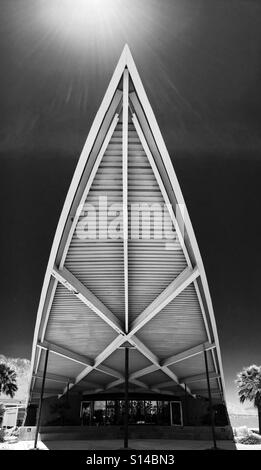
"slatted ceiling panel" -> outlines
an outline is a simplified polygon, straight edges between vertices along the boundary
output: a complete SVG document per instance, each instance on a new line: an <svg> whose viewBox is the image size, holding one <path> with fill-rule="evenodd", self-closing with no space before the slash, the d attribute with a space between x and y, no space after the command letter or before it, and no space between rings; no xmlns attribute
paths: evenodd
<svg viewBox="0 0 261 470"><path fill-rule="evenodd" d="M62 393L66 384L56 382L46 379L45 384L45 390L55 392L53 393L58 393L58 392ZM37 378L36 383L35 381L34 392L42 391L41 390L42 384L42 380Z"/></svg>
<svg viewBox="0 0 261 470"><path fill-rule="evenodd" d="M88 383L92 383L98 384L102 386L106 385L114 380L110 375L104 373L97 370L93 370L80 382L83 384L90 382Z"/></svg>
<svg viewBox="0 0 261 470"><path fill-rule="evenodd" d="M94 390L97 388L97 383L93 383L90 381L81 381L74 386L72 390L73 392L77 392L81 393L85 391L89 391Z"/></svg>
<svg viewBox="0 0 261 470"><path fill-rule="evenodd" d="M129 370L130 374L151 365L151 361L150 361L144 356L135 349L129 349ZM103 364L116 370L124 374L125 366L125 351L122 349L118 349L109 356L103 363Z"/></svg>
<svg viewBox="0 0 261 470"><path fill-rule="evenodd" d="M102 392L105 393L109 394L116 393L120 393L118 392L123 391L121 387L112 387L114 388L110 388L108 391Z"/></svg>
<svg viewBox="0 0 261 470"><path fill-rule="evenodd" d="M83 365L62 356L49 352L47 372L73 378L77 376L86 366ZM38 368L38 372L43 372L44 368L44 361L45 359L43 354L42 354Z"/></svg>
<svg viewBox="0 0 261 470"><path fill-rule="evenodd" d="M159 384L168 381L168 376L160 370L158 370L149 374L144 375L144 376L139 378L142 382L150 386L154 386L154 384L157 388L157 384ZM173 381L173 385L175 385L174 383Z"/></svg>
<svg viewBox="0 0 261 470"><path fill-rule="evenodd" d="M69 270L85 285L119 318L124 319L124 279L122 271L123 261L123 245L117 241L113 240L109 240L105 242L101 240L86 240L74 250L74 247L71 248L71 259L73 256L73 261L69 260L66 265Z"/></svg>
<svg viewBox="0 0 261 470"><path fill-rule="evenodd" d="M129 383L129 391L131 392L135 390L135 388L136 390L138 386L135 384ZM124 390L122 386L122 384L120 388Z"/></svg>
<svg viewBox="0 0 261 470"><path fill-rule="evenodd" d="M110 327L102 320L89 308L84 304L73 294L60 284L58 284L51 309L45 337L46 340L50 342L91 358L94 358L113 341L117 335L111 327Z"/></svg>
<svg viewBox="0 0 261 470"><path fill-rule="evenodd" d="M190 389L194 392L192 393L197 393L197 391L206 390L207 394L208 392L207 383L206 379L205 381L195 382L192 385L191 383ZM219 389L219 385L217 379L213 379L215 380L210 380L210 384L211 390L214 390Z"/></svg>
<svg viewBox="0 0 261 470"><path fill-rule="evenodd" d="M195 346L203 342L207 341L207 335L205 329L201 311L194 285L192 283L140 330L137 335L141 341L161 359L163 359Z"/></svg>
<svg viewBox="0 0 261 470"><path fill-rule="evenodd" d="M135 372L151 365L151 361L150 361L138 351L135 349L130 349L129 364L130 369L130 373L134 373Z"/></svg>
<svg viewBox="0 0 261 470"><path fill-rule="evenodd" d="M165 247L165 242L160 243L158 242L148 244L146 241L140 240L136 241L132 240L128 243L129 251L129 312L130 320L133 321L160 293L187 267L182 253L175 251L167 251ZM154 254L154 248L156 244L159 254Z"/></svg>
<svg viewBox="0 0 261 470"><path fill-rule="evenodd" d="M205 374L206 372L205 366L204 355L203 354L199 354L185 360L172 365L168 366L170 370L172 370L178 377L182 377L186 376L187 377L200 374ZM211 351L207 351L208 362L209 372L215 372Z"/></svg>
<svg viewBox="0 0 261 470"><path fill-rule="evenodd" d="M184 270L187 265L184 255L179 244L179 249L170 251L166 249L166 239L163 238L164 234L159 230L156 222L156 228L154 231L154 214L150 218L150 237L147 239L141 239L142 235L142 214L136 221L129 209L129 239L128 243L129 293L129 315L131 322ZM128 200L129 204L138 203L156 203L160 204L162 219L163 221L163 211L165 202L150 164L141 144L133 124L129 124L129 137L130 139L128 151ZM141 238L137 240L133 239L133 233L136 229ZM169 214L168 216L169 223L172 227Z"/></svg>
<svg viewBox="0 0 261 470"><path fill-rule="evenodd" d="M178 394L181 395L181 396L185 394L184 388L183 391L180 386L175 385L175 381L171 382L171 380L169 377L169 384L167 385L163 385L165 386L159 389L162 391L166 391L164 390L174 392L180 393ZM166 380L164 381L168 381L168 379L166 375Z"/></svg>
<svg viewBox="0 0 261 470"><path fill-rule="evenodd" d="M58 382L51 380L50 380L46 378L45 383L45 390L49 391L59 391L62 393L65 387L66 387L66 383ZM42 383L42 379L38 378L37 378L34 389L34 391L41 390Z"/></svg>
<svg viewBox="0 0 261 470"><path fill-rule="evenodd" d="M65 266L87 287L119 318L123 321L125 312L124 307L124 264L123 239L99 239L99 197L106 197L108 210L112 204L122 204L122 124L118 123L112 137L103 157L85 202L94 205L96 212L97 239L93 239L85 238L80 240L77 234L77 228L74 234L66 257ZM115 217L115 213L109 211L108 216L108 228ZM79 222L88 214L86 212L80 216Z"/></svg>

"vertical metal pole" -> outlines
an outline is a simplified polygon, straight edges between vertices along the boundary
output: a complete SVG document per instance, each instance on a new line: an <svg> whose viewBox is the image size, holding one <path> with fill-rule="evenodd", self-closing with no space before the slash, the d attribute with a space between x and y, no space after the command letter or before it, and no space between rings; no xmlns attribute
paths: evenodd
<svg viewBox="0 0 261 470"><path fill-rule="evenodd" d="M48 361L49 351L50 350L46 349L45 358L44 368L42 382L41 392L40 396L39 409L37 422L35 438L34 445L34 449L37 449L38 436L39 432L41 416L42 406L43 398L45 383L47 367Z"/></svg>
<svg viewBox="0 0 261 470"><path fill-rule="evenodd" d="M67 384L66 393L66 401L68 404L69 400L69 394L70 386L69 388L70 383L68 380Z"/></svg>
<svg viewBox="0 0 261 470"><path fill-rule="evenodd" d="M128 426L129 408L128 389L128 385L129 385L128 381L129 377L129 348L125 346L125 402L124 431L124 448L128 448Z"/></svg>
<svg viewBox="0 0 261 470"><path fill-rule="evenodd" d="M205 349L204 351L205 366L206 370L207 382L208 391L209 403L211 422L212 434L214 449L216 450L217 448L215 432L215 426L213 410L212 399L210 386L209 373L208 367L207 352Z"/></svg>
<svg viewBox="0 0 261 470"><path fill-rule="evenodd" d="M94 423L94 401L91 401L90 412L90 425L93 425Z"/></svg>
<svg viewBox="0 0 261 470"><path fill-rule="evenodd" d="M185 411L186 421L186 425L190 424L188 422L188 409L187 394L187 385L185 382Z"/></svg>

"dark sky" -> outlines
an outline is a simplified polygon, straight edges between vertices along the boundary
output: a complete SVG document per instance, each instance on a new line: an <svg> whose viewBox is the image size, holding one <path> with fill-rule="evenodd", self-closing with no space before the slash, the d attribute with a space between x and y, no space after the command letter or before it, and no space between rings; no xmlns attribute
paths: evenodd
<svg viewBox="0 0 261 470"><path fill-rule="evenodd" d="M234 377L242 366L261 362L260 329L261 325L260 250L261 146L260 123L261 99L260 87L261 71L261 2L255 0L0 0L0 40L1 62L0 87L1 108L0 145L1 171L1 295L0 354L30 358L35 319L44 275L59 215L80 153L92 122L124 44L129 44L171 156L192 221L207 273L216 317L230 402L234 400Z"/></svg>

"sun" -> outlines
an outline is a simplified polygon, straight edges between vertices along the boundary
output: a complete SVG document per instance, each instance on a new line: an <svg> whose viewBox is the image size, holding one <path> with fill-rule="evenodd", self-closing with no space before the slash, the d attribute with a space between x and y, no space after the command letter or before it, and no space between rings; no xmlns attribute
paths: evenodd
<svg viewBox="0 0 261 470"><path fill-rule="evenodd" d="M113 24L121 10L119 0L51 0L53 1L41 2L40 5L41 5L40 16L46 27L55 28L57 33L68 37L73 41L82 40L88 37L93 39L97 35L103 36L108 26Z"/></svg>

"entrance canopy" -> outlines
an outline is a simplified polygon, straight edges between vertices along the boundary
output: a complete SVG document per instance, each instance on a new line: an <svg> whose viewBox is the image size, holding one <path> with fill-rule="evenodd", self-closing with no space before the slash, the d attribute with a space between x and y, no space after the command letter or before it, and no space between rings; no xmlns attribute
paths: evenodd
<svg viewBox="0 0 261 470"><path fill-rule="evenodd" d="M167 150L129 49L125 46L97 115L91 128L77 166L58 224L43 285L34 336L30 388L30 403L39 398L44 368L45 349L50 350L45 385L45 396L62 395L68 390L87 394L120 392L124 383L124 346L129 345L130 390L175 395L185 391L193 395L207 396L206 372L203 352L207 351L210 382L213 396L224 397L224 383L219 345L213 310L204 268L193 230L176 176Z"/></svg>

